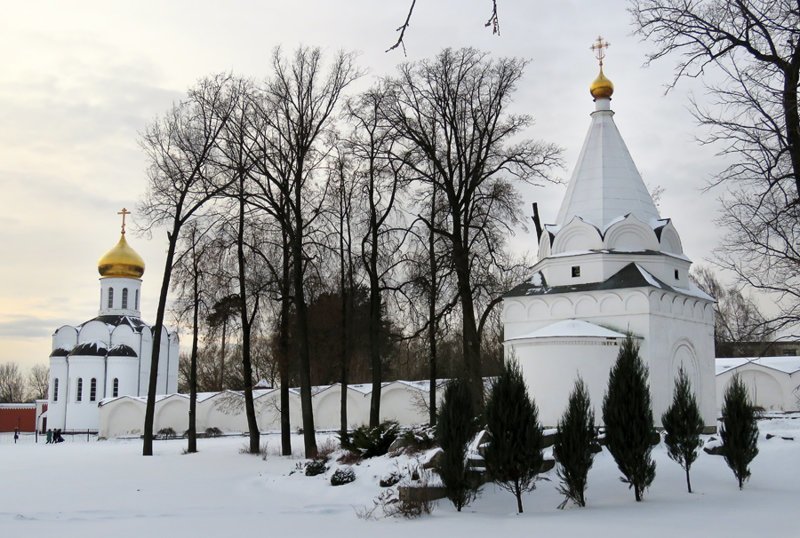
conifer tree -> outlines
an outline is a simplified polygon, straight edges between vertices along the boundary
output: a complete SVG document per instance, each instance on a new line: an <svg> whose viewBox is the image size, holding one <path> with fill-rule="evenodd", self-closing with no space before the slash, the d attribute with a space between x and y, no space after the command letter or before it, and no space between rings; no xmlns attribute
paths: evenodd
<svg viewBox="0 0 800 538"><path fill-rule="evenodd" d="M606 444L623 475L621 480L633 488L637 502L642 500L644 491L649 487L655 476L655 463L652 459L650 439L654 429L647 369L639 355L639 346L629 334L623 342L617 360L610 373L607 392L604 398L602 411L606 434Z"/></svg>
<svg viewBox="0 0 800 538"><path fill-rule="evenodd" d="M436 437L443 451L443 456L435 468L444 485L447 497L459 511L476 497L479 484L476 474L467 468L467 445L477 431L476 418L477 413L474 406L474 402L469 383L463 379L457 378L450 381L446 386L436 425Z"/></svg>
<svg viewBox="0 0 800 538"><path fill-rule="evenodd" d="M490 476L499 486L515 495L519 514L523 512L521 493L535 489L535 478L541 467L543 460L542 452L543 436L538 420L538 410L534 401L529 397L528 390L517 362L512 360L505 364L504 370L492 385L490 393L485 409L487 429L491 440L484 453L487 470Z"/></svg>
<svg viewBox="0 0 800 538"><path fill-rule="evenodd" d="M736 374L726 389L724 396L722 410L722 423L720 431L723 447L723 455L726 462L738 480L739 488L742 489L744 483L750 476L749 464L758 453L757 443L758 431L755 408L750 400L745 387L738 374Z"/></svg>
<svg viewBox="0 0 800 538"><path fill-rule="evenodd" d="M564 494L566 498L559 507L563 508L570 499L580 507L585 507L585 493L588 472L592 465L594 456L592 446L595 441L596 433L593 413L587 387L579 376L569 399L567 409L558 424L556 439L554 446L554 454L559 466L557 472L561 482L558 488L560 493Z"/></svg>
<svg viewBox="0 0 800 538"><path fill-rule="evenodd" d="M662 425L665 431L665 443L667 447L669 457L681 465L685 472L688 492L692 493L690 477L690 467L697 458L702 442L700 436L704 426L692 387L687 375L682 366L675 380L673 399L672 404L662 416Z"/></svg>

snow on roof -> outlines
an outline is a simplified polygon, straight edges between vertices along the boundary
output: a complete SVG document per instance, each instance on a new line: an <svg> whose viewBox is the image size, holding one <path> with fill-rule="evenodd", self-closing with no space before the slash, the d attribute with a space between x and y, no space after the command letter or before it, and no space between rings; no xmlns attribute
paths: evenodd
<svg viewBox="0 0 800 538"><path fill-rule="evenodd" d="M780 371L792 375L800 370L800 356L775 356L771 357L730 358L717 358L715 361L715 373L718 375L730 370L739 368L747 364L752 364Z"/></svg>
<svg viewBox="0 0 800 538"><path fill-rule="evenodd" d="M524 335L507 339L507 341L529 339L543 338L574 337L611 338L625 338L626 335L586 321L573 319L559 321Z"/></svg>
<svg viewBox="0 0 800 538"><path fill-rule="evenodd" d="M0 409L35 409L36 405L35 403L0 403Z"/></svg>

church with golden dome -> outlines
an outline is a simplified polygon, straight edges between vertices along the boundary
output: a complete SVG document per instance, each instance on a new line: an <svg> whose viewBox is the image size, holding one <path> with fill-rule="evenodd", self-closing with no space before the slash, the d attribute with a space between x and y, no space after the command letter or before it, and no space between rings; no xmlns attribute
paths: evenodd
<svg viewBox="0 0 800 538"><path fill-rule="evenodd" d="M117 244L101 257L97 265L100 285L99 309L97 316L76 326L66 325L57 329L52 338L52 351L50 355L50 385L47 418L47 428L97 431L99 426L99 405L101 401L126 396L147 396L153 340L153 328L141 319L140 301L142 280L145 270L144 260L127 242L125 230L125 217L130 213L123 208L121 233ZM161 345L157 389L158 394L170 394L177 391L179 345L178 334L165 328L160 336Z"/></svg>

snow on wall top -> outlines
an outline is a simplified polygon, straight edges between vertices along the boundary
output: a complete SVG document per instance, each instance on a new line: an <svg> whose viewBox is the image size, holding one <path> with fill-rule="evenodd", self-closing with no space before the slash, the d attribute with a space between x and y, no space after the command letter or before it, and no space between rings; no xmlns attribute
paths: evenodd
<svg viewBox="0 0 800 538"><path fill-rule="evenodd" d="M715 374L719 375L730 370L736 369L748 364L753 364L780 371L789 374L793 374L800 371L800 356L775 356L773 357L730 358L719 358L715 359Z"/></svg>

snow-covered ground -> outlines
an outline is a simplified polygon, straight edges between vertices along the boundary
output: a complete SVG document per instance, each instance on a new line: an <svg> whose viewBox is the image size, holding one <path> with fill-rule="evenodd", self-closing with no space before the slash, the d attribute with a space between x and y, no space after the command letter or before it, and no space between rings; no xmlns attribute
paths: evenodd
<svg viewBox="0 0 800 538"><path fill-rule="evenodd" d="M517 516L513 495L487 484L478 499L459 515L447 500L439 501L432 514L413 520L398 518L361 519L356 515L373 506L373 500L382 490L376 482L383 475L403 464L402 459L379 458L356 465L357 481L334 488L329 483L330 470L325 476L309 477L294 471L300 459L277 456L279 436L266 435L267 459L240 453L247 441L242 437L199 440L199 454L183 455L185 440L156 442L156 456L143 458L140 441L89 441L79 438L52 447L24 436L16 446L9 435L0 436L0 537L36 536L89 537L270 536L362 537L495 536L497 532L523 536L677 537L704 536L746 537L765 536L800 536L800 417L761 421L760 453L751 466L752 477L741 492L722 457L702 454L691 473L695 494L686 494L683 471L667 457L663 443L654 450L658 474L643 503L636 503L607 452L599 454L589 475L588 508L560 510L554 470L524 499L525 513ZM299 451L303 440L295 435L294 445ZM793 441L780 439L780 435L795 437ZM766 433L779 435L767 441Z"/></svg>

